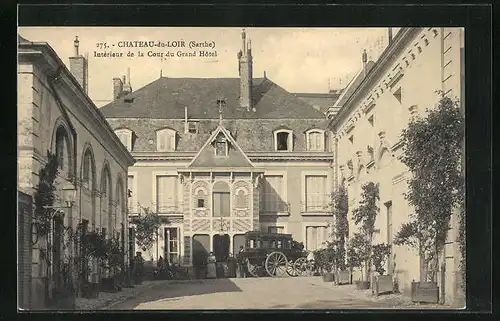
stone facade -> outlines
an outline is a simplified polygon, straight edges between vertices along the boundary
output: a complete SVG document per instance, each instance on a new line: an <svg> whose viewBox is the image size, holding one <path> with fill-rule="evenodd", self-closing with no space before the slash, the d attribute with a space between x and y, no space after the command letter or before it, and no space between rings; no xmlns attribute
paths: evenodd
<svg viewBox="0 0 500 321"><path fill-rule="evenodd" d="M75 78L47 43L32 43L20 37L19 46L18 83L18 158L19 170L18 178L19 190L28 195L33 196L37 187L39 170L47 163L47 151L57 155L62 162L57 181L57 194L55 207L65 211L64 224L74 229L80 222L87 221L91 229L98 229L105 226L103 222L109 222L112 229L107 226L109 232L120 232L123 223L125 243L128 243L128 225L126 199L127 183L126 179L128 167L134 163L132 156L122 145L98 110ZM40 280L50 280L52 268L47 268L39 258L39 246L46 241L42 239L33 248L33 283L45 286ZM68 207L62 191L63 187L73 189L75 197L72 208ZM43 298L34 297L32 307L37 308L44 306ZM107 198L103 197L103 177L107 178ZM44 289L34 289L33 293L44 293ZM103 198L109 201L104 212ZM78 65L85 67L86 63Z"/></svg>
<svg viewBox="0 0 500 321"><path fill-rule="evenodd" d="M438 103L439 95L435 92L440 89L449 97L461 99L463 104L463 40L463 28L403 28L375 65L364 81L353 93L340 108L338 115L332 119L330 128L335 133L336 143L336 161L335 174L338 184L344 183L348 186L350 217L360 198L361 186L368 181L379 183L380 189L380 213L376 222L376 228L381 232L376 235L375 243L385 242L391 244L394 236L412 211L404 197L408 187L406 183L409 173L405 167L398 159L402 152L399 136L411 118L425 115L427 108L431 109ZM419 254L407 246L393 246L392 256L389 260L387 270L398 278L400 290L408 294L411 280L419 280ZM456 220L452 217L452 227L449 232L442 267L446 266L445 281L438 284L445 284L444 291L446 300L450 301L457 296L458 284L456 274L460 258L458 249ZM356 229L351 219L351 232Z"/></svg>

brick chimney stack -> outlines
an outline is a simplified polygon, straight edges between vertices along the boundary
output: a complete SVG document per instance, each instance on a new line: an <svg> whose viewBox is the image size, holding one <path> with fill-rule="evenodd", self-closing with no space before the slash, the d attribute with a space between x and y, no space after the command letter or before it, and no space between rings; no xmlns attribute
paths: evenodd
<svg viewBox="0 0 500 321"><path fill-rule="evenodd" d="M130 82L130 68L127 68L127 74L126 79L124 75L123 86L123 90L124 94L127 94L132 92L132 88Z"/></svg>
<svg viewBox="0 0 500 321"><path fill-rule="evenodd" d="M74 57L69 57L70 63L70 70L73 75L83 89L86 94L88 93L88 60L83 56L79 52L79 43L78 36L76 36L74 42Z"/></svg>
<svg viewBox="0 0 500 321"><path fill-rule="evenodd" d="M238 53L239 70L240 82L240 106L248 111L254 111L252 101L252 82L253 76L252 65L251 42L250 40L246 41L246 33L243 28L242 35L242 49Z"/></svg>
<svg viewBox="0 0 500 321"><path fill-rule="evenodd" d="M115 100L121 97L123 92L123 84L122 80L118 77L114 77L116 78L113 78L113 99Z"/></svg>

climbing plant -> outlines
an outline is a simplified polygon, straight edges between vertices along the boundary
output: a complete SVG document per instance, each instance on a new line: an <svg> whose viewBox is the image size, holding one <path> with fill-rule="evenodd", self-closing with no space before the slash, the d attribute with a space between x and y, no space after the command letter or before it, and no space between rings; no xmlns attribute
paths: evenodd
<svg viewBox="0 0 500 321"><path fill-rule="evenodd" d="M50 230L51 223L51 219L53 215L53 211L52 207L56 198L55 194L57 185L56 179L59 172L59 165L57 156L49 151L47 151L47 162L39 171L39 181L34 193L34 208L35 218L34 223L37 237L43 237L47 235Z"/></svg>
<svg viewBox="0 0 500 321"><path fill-rule="evenodd" d="M410 221L402 226L395 237L394 243L412 246L418 250L421 258L421 280L435 282L438 268L438 256L443 249L446 241L452 211L459 208L464 199L464 178L461 169L462 147L464 136L464 119L459 107L458 100L445 97L440 91L441 97L435 109L427 110L427 116L423 118L417 118L411 121L401 135L403 154L400 158L401 162L406 165L412 175L408 181L409 187L405 197L414 209L414 213L410 214ZM462 226L459 242L464 245L465 239L464 231ZM461 219L461 227L465 222Z"/></svg>
<svg viewBox="0 0 500 321"><path fill-rule="evenodd" d="M136 235L135 233L137 244L144 251L145 251L151 248L156 240L156 234L161 223L160 218L157 213L155 213L148 208L144 207L141 207L143 214L133 220L133 224L135 224L136 228Z"/></svg>

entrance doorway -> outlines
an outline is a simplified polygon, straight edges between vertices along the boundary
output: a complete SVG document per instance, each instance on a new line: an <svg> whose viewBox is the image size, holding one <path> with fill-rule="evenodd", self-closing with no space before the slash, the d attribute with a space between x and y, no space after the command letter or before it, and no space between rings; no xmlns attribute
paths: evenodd
<svg viewBox="0 0 500 321"><path fill-rule="evenodd" d="M230 247L230 238L228 234L223 234L225 235L214 235L213 238L213 244L214 254L216 258L217 262L225 262L228 260Z"/></svg>

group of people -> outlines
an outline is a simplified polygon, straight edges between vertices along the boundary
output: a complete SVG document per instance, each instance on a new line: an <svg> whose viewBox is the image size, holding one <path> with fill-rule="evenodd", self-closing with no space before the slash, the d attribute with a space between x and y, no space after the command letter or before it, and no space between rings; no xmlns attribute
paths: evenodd
<svg viewBox="0 0 500 321"><path fill-rule="evenodd" d="M241 245L239 251L235 259L231 253L229 254L228 263L228 273L230 277L234 274L239 278L246 278L248 273L247 272L247 266L246 257L242 254L245 249ZM210 252L207 259L207 273L206 278L217 278L218 273L217 272L217 260L213 252ZM238 268L234 272L235 268L234 264Z"/></svg>

